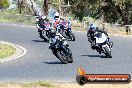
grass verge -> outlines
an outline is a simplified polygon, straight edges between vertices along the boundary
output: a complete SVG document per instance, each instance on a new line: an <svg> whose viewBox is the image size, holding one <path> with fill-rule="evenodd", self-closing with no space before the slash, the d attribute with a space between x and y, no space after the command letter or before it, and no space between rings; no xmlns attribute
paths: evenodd
<svg viewBox="0 0 132 88"><path fill-rule="evenodd" d="M53 83L41 81L36 82L24 83L0 83L0 88L132 88L132 83L126 84L120 84L122 83L117 84L113 83L115 84L100 84L102 83L98 84L96 83L90 84L86 84L82 86L78 85L80 84L74 83Z"/></svg>
<svg viewBox="0 0 132 88"><path fill-rule="evenodd" d="M9 45L0 43L0 59L3 59L12 55L16 52L16 49L13 47Z"/></svg>
<svg viewBox="0 0 132 88"><path fill-rule="evenodd" d="M4 22L17 23L21 24L34 25L35 23L35 18L36 20L35 16L22 14L19 14L17 9L10 9L12 10L7 10L0 12L0 22Z"/></svg>
<svg viewBox="0 0 132 88"><path fill-rule="evenodd" d="M42 87L53 88L54 87L53 84L49 83L51 82L38 81L38 82L25 83L19 84L23 87L31 88L30 87L32 88L33 87Z"/></svg>
<svg viewBox="0 0 132 88"><path fill-rule="evenodd" d="M52 83L41 81L37 81L39 82L35 82L23 83L18 83L12 82L4 83L0 83L0 88L56 88Z"/></svg>

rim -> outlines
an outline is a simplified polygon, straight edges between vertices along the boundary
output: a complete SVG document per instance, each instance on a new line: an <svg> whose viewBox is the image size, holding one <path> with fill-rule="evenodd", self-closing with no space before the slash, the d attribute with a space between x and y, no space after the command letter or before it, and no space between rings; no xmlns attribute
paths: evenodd
<svg viewBox="0 0 132 88"><path fill-rule="evenodd" d="M43 29L42 34L44 37L45 32Z"/></svg>
<svg viewBox="0 0 132 88"><path fill-rule="evenodd" d="M62 51L60 51L60 53L62 57L63 60L66 61L67 61L67 59L65 53Z"/></svg>

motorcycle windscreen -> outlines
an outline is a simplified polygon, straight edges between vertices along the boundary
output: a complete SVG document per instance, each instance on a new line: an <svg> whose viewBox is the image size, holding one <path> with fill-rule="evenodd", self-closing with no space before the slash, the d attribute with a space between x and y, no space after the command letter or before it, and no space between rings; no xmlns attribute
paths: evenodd
<svg viewBox="0 0 132 88"><path fill-rule="evenodd" d="M102 34L100 37L95 37L96 39L96 43L104 43L107 39L106 35L103 33Z"/></svg>

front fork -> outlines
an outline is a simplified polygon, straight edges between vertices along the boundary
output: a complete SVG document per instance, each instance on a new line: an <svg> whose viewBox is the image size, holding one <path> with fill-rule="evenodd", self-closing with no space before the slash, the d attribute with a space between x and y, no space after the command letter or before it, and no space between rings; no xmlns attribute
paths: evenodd
<svg viewBox="0 0 132 88"><path fill-rule="evenodd" d="M111 49L113 46L113 42L109 40L111 39L108 37L108 43L107 43Z"/></svg>

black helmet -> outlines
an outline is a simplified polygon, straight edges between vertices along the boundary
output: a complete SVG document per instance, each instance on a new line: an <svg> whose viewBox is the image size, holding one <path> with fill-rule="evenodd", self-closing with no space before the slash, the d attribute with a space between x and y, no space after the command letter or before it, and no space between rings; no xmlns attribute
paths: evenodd
<svg viewBox="0 0 132 88"><path fill-rule="evenodd" d="M50 32L50 36L51 38L55 38L56 34L56 31L55 30L51 30Z"/></svg>

